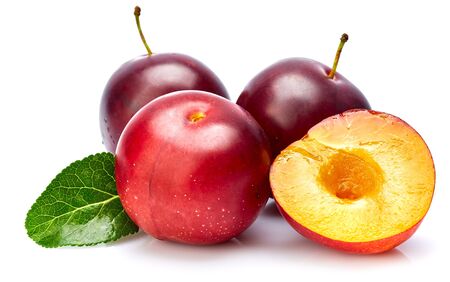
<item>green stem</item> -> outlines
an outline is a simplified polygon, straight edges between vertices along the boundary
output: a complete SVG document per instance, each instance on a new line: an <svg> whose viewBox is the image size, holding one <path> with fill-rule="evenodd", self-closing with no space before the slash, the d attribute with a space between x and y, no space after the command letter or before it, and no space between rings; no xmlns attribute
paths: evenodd
<svg viewBox="0 0 450 282"><path fill-rule="evenodd" d="M348 40L349 37L348 36L345 32L341 37L339 46L338 47L335 57L333 66L329 74L328 73L328 78L333 79L335 75L337 67L342 50L344 45Z"/></svg>
<svg viewBox="0 0 450 282"><path fill-rule="evenodd" d="M141 28L140 21L139 17L141 12L141 8L138 6L136 6L134 12L135 17L138 30L142 41L147 51L149 57L150 56L152 55L152 52L148 44L147 43Z"/></svg>

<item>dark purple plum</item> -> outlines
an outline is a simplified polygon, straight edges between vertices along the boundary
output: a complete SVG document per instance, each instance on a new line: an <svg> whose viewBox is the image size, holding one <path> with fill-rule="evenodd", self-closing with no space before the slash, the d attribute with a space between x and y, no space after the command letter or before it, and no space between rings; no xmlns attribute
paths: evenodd
<svg viewBox="0 0 450 282"><path fill-rule="evenodd" d="M181 90L200 90L210 92L229 99L226 89L220 80L209 68L199 61L187 55L171 53L153 54L147 44L143 35L139 22L140 8L136 6L135 11L136 21L141 38L147 50L148 54L140 56L125 63L112 75L106 86L101 100L100 115L101 132L104 144L108 151L115 152L117 142L124 128L128 122L136 112L149 102L158 97L171 92Z"/></svg>
<svg viewBox="0 0 450 282"><path fill-rule="evenodd" d="M270 140L275 157L282 150L293 142L302 138L311 127L328 117L348 110L357 108L370 109L370 105L359 89L343 76L335 71L343 45L349 39L345 33L341 38L341 42L338 49L333 67L332 69L314 60L302 58L291 58L282 60L270 66L255 76L247 85L237 100L237 104L248 110L264 129Z"/></svg>

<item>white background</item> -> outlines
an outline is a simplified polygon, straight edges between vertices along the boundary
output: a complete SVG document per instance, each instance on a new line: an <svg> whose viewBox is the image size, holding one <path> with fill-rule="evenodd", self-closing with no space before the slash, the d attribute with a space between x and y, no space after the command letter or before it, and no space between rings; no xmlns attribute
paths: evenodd
<svg viewBox="0 0 450 282"><path fill-rule="evenodd" d="M446 1L273 1L109 1L0 1L0 160L1 186L0 281L126 281L165 281L173 279L203 281L287 281L342 280L346 281L413 280L448 280L450 194L448 190L450 154L449 134L450 18ZM374 109L388 112L403 118L419 131L431 149L437 169L437 182L434 200L428 215L415 235L397 249L381 255L359 256L344 254L321 247L302 238L275 213L272 202L255 223L238 239L218 246L197 247L161 242L141 233L111 245L86 248L43 249L29 239L24 228L24 221L27 210L55 175L72 161L104 149L101 143L98 118L99 103L103 89L110 75L124 62L146 52L138 36L132 10L137 3L142 7L142 26L154 52L180 52L196 57L215 71L227 87L234 101L247 82L260 70L279 59L295 56L310 57L331 66L341 33L346 32L351 36L343 52L338 70L364 92Z"/></svg>

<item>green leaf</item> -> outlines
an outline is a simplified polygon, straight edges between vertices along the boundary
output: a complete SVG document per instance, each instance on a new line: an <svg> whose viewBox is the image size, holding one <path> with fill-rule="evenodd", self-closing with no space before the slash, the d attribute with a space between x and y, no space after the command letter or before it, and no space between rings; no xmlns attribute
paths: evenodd
<svg viewBox="0 0 450 282"><path fill-rule="evenodd" d="M114 156L109 153L99 153L75 162L71 164L55 177L46 189L36 201L28 212L25 223L28 235L38 244L45 247L76 246L94 245L116 240L124 236L138 232L138 228L125 213L116 190L116 185L114 177Z"/></svg>

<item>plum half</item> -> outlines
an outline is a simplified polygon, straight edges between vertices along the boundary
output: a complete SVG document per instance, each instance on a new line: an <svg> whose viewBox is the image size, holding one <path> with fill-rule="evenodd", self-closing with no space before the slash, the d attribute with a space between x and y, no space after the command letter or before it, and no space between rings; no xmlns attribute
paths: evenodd
<svg viewBox="0 0 450 282"><path fill-rule="evenodd" d="M426 144L419 134L404 121L390 114L365 110L352 110L328 118L311 128L306 136L290 145L278 155L271 168L270 179L273 194L280 211L291 225L302 235L327 246L348 252L366 254L383 252L392 249L406 240L415 232L430 207L435 185L435 171L431 154Z"/></svg>

